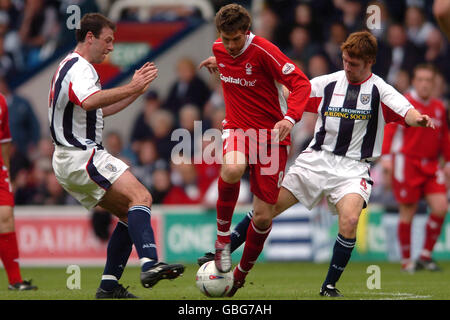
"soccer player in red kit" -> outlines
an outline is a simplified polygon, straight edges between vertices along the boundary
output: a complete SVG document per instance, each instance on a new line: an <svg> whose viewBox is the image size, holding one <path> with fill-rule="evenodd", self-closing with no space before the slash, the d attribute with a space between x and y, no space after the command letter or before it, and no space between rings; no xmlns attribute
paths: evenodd
<svg viewBox="0 0 450 320"><path fill-rule="evenodd" d="M19 262L18 264L19 253L14 223L13 209L14 205L14 198L9 178L9 159L10 145L12 140L9 127L8 109L5 97L0 94L0 144L1 148L0 161L0 258L7 273L9 284L7 289L20 291L27 290L35 290L38 288L30 283L32 281L24 281L21 276Z"/></svg>
<svg viewBox="0 0 450 320"><path fill-rule="evenodd" d="M224 272L231 270L230 242L230 227L233 213L239 194L240 180L247 167L249 167L251 190L254 195L254 212L252 220L248 228L243 255L239 264L234 270L234 284L229 296L233 296L243 284L247 275L261 252L272 225L272 215L284 174L290 140L290 131L294 124L300 119L311 90L310 82L300 69L274 45L265 39L250 33L251 17L241 5L231 4L221 8L216 15L215 22L220 38L215 41L212 48L214 55L201 63L199 67L205 67L212 71L218 71L223 89L226 111L226 115L223 124L223 162L218 183L217 220L217 240L215 244L215 263L218 270ZM291 92L286 102L283 93L283 85ZM266 154L270 159L262 159Z"/></svg>
<svg viewBox="0 0 450 320"><path fill-rule="evenodd" d="M272 219L288 208L299 202L310 210L326 198L330 212L338 215L338 233L333 249L327 275L319 292L320 296L337 297L342 296L336 285L348 263L356 243L357 226L362 210L369 202L373 182L370 176L371 162L380 158L385 124L393 121L405 125L435 128L430 116L420 114L407 99L377 75L373 74L371 70L376 58L378 45L375 37L369 31L353 32L341 46L344 70L311 79L311 93L304 111L318 113L314 136L308 147L298 156L285 175L273 213ZM232 234L241 233L249 220L246 216L236 227ZM242 243L243 237L233 235L231 247L236 248ZM210 254L197 260L209 260Z"/></svg>
<svg viewBox="0 0 450 320"><path fill-rule="evenodd" d="M436 129L417 127L401 127L391 123L386 127L383 145L383 155L392 154L391 158L383 162L383 167L391 173L394 196L399 204L399 213L398 236L402 260L402 269L409 272L422 269L436 271L440 269L431 257L432 250L439 236L447 212L448 204L446 193L445 176L450 177L450 145L446 114L446 109L441 101L431 97L434 82L435 70L433 66L428 64L422 64L415 67L412 82L413 90L405 96L418 111L431 117L435 125ZM411 261L411 225L421 197L425 197L431 211L425 229L425 241L419 258L416 262ZM441 155L445 161L444 169L440 165L440 159Z"/></svg>

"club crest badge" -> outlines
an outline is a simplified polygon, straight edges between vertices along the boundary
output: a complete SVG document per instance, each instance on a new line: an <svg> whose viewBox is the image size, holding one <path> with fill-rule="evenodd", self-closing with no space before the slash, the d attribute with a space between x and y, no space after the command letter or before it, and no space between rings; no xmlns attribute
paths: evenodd
<svg viewBox="0 0 450 320"><path fill-rule="evenodd" d="M116 168L113 164L109 163L105 166L106 169L112 172L117 172L117 166Z"/></svg>
<svg viewBox="0 0 450 320"><path fill-rule="evenodd" d="M282 68L282 73L286 75L289 74L295 70L295 65L290 63L286 63Z"/></svg>
<svg viewBox="0 0 450 320"><path fill-rule="evenodd" d="M249 63L247 63L245 67L246 71L247 76L248 75L251 75L252 73L252 65Z"/></svg>
<svg viewBox="0 0 450 320"><path fill-rule="evenodd" d="M361 103L365 105L366 104L370 102L371 98L371 94L362 94L361 93L360 98Z"/></svg>

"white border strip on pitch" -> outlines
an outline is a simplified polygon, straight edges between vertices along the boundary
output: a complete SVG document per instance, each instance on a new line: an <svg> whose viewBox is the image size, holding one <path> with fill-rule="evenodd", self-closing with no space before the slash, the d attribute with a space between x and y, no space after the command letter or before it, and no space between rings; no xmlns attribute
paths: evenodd
<svg viewBox="0 0 450 320"><path fill-rule="evenodd" d="M88 266L104 266L106 260L106 256L105 258L80 259L72 258L67 258L49 259L45 258L39 259L40 258L32 259L33 258L25 259L20 259L20 265L26 267L57 267L73 265ZM135 259L130 259L127 263L127 265L135 266L139 266L139 260Z"/></svg>
<svg viewBox="0 0 450 320"><path fill-rule="evenodd" d="M264 250L264 255L266 259L270 259L275 260L279 259L283 260L287 260L302 259L302 260L311 259L312 253L312 249L311 245L307 244L290 244L282 243L284 244L268 245Z"/></svg>
<svg viewBox="0 0 450 320"><path fill-rule="evenodd" d="M307 223L293 223L287 224L273 224L271 232L269 236L270 239L283 239L302 238L306 238L310 239L312 236L312 230L311 226Z"/></svg>

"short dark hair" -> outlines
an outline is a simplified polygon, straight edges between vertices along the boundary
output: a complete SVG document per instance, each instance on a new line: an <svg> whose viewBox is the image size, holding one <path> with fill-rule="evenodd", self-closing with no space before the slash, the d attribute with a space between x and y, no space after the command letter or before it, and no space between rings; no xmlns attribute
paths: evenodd
<svg viewBox="0 0 450 320"><path fill-rule="evenodd" d="M116 29L116 24L101 14L97 13L88 13L83 16L80 22L80 28L76 30L76 42L84 42L87 34L89 31L92 32L95 37L98 38L101 32L104 27L112 29L114 32Z"/></svg>
<svg viewBox="0 0 450 320"><path fill-rule="evenodd" d="M236 4L230 4L222 7L217 13L215 19L216 28L218 32L232 33L237 31L241 31L245 32L249 30L251 25L251 18L247 10L243 6Z"/></svg>
<svg viewBox="0 0 450 320"><path fill-rule="evenodd" d="M414 67L413 72L412 71L413 78L415 77L418 70L428 70L432 72L433 76L436 75L437 71L438 71L434 65L430 63L420 63Z"/></svg>

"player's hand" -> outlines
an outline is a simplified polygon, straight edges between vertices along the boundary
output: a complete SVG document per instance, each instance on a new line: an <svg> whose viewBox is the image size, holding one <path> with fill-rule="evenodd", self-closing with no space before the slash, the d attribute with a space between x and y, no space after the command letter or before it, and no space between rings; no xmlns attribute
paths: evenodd
<svg viewBox="0 0 450 320"><path fill-rule="evenodd" d="M140 69L136 70L130 83L133 87L135 92L141 94L147 91L150 84L156 78L158 74L158 70L153 62L146 62Z"/></svg>
<svg viewBox="0 0 450 320"><path fill-rule="evenodd" d="M428 127L434 129L435 129L435 126L431 118L427 115L420 115L420 116L416 118L416 122L418 126L423 127Z"/></svg>
<svg viewBox="0 0 450 320"><path fill-rule="evenodd" d="M208 70L211 74L218 72L218 68L215 56L210 56L210 57L204 60L199 64L198 68L200 69L203 67L207 68Z"/></svg>
<svg viewBox="0 0 450 320"><path fill-rule="evenodd" d="M275 130L276 135L275 137L276 141L282 141L287 137L291 130L293 126L292 122L286 119L283 119L275 124L273 129Z"/></svg>
<svg viewBox="0 0 450 320"><path fill-rule="evenodd" d="M154 63L152 62L148 62L142 66L138 71L144 73L147 84L141 92L141 93L145 93L148 89L149 86L151 82L157 78L158 74L158 70Z"/></svg>

